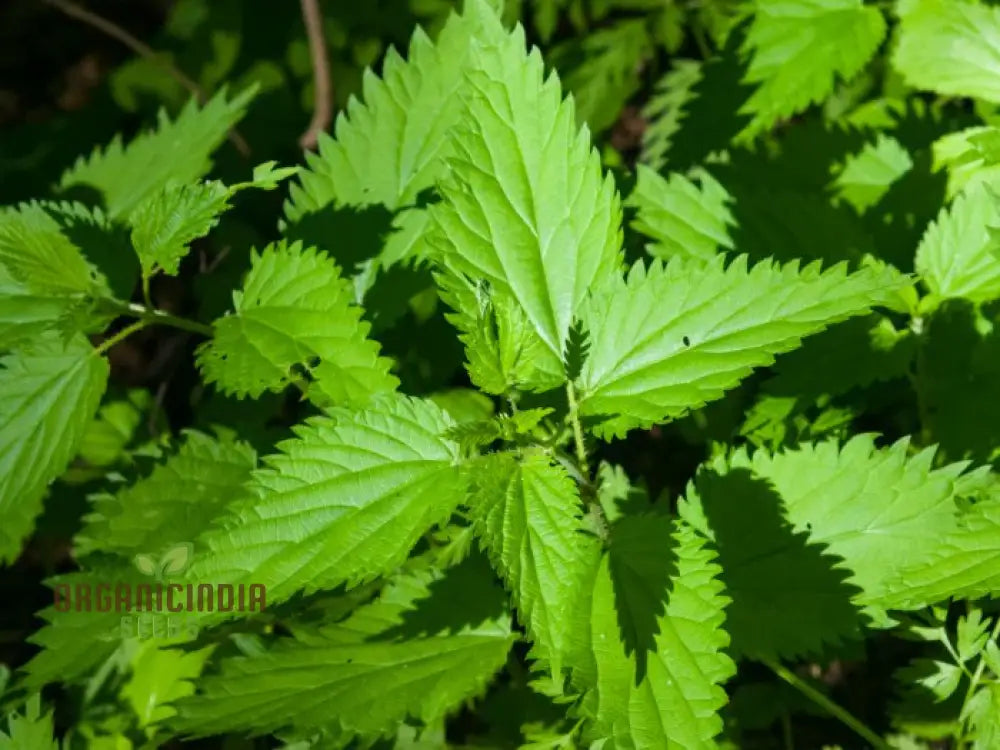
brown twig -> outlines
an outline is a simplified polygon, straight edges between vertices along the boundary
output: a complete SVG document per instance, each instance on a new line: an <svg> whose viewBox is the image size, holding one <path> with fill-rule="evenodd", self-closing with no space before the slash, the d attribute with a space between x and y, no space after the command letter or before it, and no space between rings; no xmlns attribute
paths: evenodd
<svg viewBox="0 0 1000 750"><path fill-rule="evenodd" d="M122 43L138 55L152 61L158 65L182 86L194 95L200 104L204 104L207 100L205 93L198 84L169 62L159 53L118 25L69 0L41 0L45 3L61 11L66 15L89 25ZM249 145L239 132L234 129L229 132L229 139L243 156L248 156L250 152Z"/></svg>
<svg viewBox="0 0 1000 750"><path fill-rule="evenodd" d="M332 88L330 76L329 65L322 24L322 19L317 0L301 0L302 15L308 38L314 81L314 112L308 128L299 139L299 144L302 148L311 149L316 147L319 135L329 127L332 117Z"/></svg>

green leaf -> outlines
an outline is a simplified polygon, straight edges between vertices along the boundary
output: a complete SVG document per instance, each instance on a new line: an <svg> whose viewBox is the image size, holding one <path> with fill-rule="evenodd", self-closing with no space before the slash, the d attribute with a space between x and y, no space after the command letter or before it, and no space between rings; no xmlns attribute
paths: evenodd
<svg viewBox="0 0 1000 750"><path fill-rule="evenodd" d="M475 488L470 502L472 519L479 539L512 595L520 617L535 645L535 657L545 660L555 680L561 682L561 670L571 664L574 653L585 639L585 623L579 619L579 606L587 572L598 557L599 547L584 518L577 488L565 469L552 463L548 457L539 453L529 453L519 460L510 454L497 454L486 458L473 469Z"/></svg>
<svg viewBox="0 0 1000 750"><path fill-rule="evenodd" d="M652 515L627 517L613 529L611 547L592 576L592 590L586 611L591 623L589 656L574 676L574 685L587 690L581 711L591 720L590 738L640 750L666 748L710 749L723 727L718 711L727 701L721 684L735 672L735 665L724 652L729 639L722 626L727 598L718 579L719 568L702 540L688 525ZM638 641L630 640L629 633L638 634Z"/></svg>
<svg viewBox="0 0 1000 750"><path fill-rule="evenodd" d="M5 351L23 340L35 338L53 326L55 322L67 315L74 303L74 299L34 292L11 276L4 265L0 262L0 351Z"/></svg>
<svg viewBox="0 0 1000 750"><path fill-rule="evenodd" d="M779 358L773 368L775 375L764 384L765 391L771 394L817 399L824 395L835 396L876 382L905 377L911 370L916 352L917 339L909 329L897 330L887 317L874 313L867 316L849 319L807 339L801 347Z"/></svg>
<svg viewBox="0 0 1000 750"><path fill-rule="evenodd" d="M851 204L859 213L863 213L879 202L891 186L895 182L913 167L913 162L907 151L895 138L880 133L874 142L869 142L857 153L850 156L844 163L833 182L832 186L839 198Z"/></svg>
<svg viewBox="0 0 1000 750"><path fill-rule="evenodd" d="M649 122L642 136L641 162L658 171L667 163L674 137L681 128L681 124L686 114L685 108L696 95L696 87L702 78L702 67L700 63L690 60L677 60L672 63L672 68L657 82L654 93L642 110L643 117Z"/></svg>
<svg viewBox="0 0 1000 750"><path fill-rule="evenodd" d="M706 171L700 169L698 176L700 185L678 173L672 173L668 179L641 164L637 170L638 178L636 187L625 204L636 208L636 215L631 227L653 240L646 248L651 255L666 259L678 254L694 261L711 259L722 249L733 249L730 227L736 223L729 208L733 197Z"/></svg>
<svg viewBox="0 0 1000 750"><path fill-rule="evenodd" d="M407 716L426 724L439 720L466 700L481 693L503 663L513 640L500 593L491 579L474 573L464 564L442 574L427 567L395 578L376 601L359 609L341 623L325 624L302 642L284 639L262 654L223 660L221 674L204 679L199 694L181 703L181 731L201 735L237 730L273 730L292 725L299 730L325 728L345 742L356 735L369 740L395 732ZM456 574L461 587L449 580Z"/></svg>
<svg viewBox="0 0 1000 750"><path fill-rule="evenodd" d="M900 20L898 38L892 57L893 66L907 84L913 88L930 90L946 96L974 97L1000 103L1000 52L995 41L1000 33L1000 9L965 0L900 0L897 10Z"/></svg>
<svg viewBox="0 0 1000 750"><path fill-rule="evenodd" d="M894 607L909 584L898 577L904 571L930 564L940 553L941 543L959 528L960 519L956 500L982 485L985 470L962 474L969 464L962 462L933 469L934 449L925 449L909 457L909 440L900 440L888 448L876 449L871 436L856 436L841 447L832 441L772 455L760 450L751 459L741 451L731 459L731 466L742 466L771 483L783 501L787 521L797 532L808 531L811 540L826 546L830 554L838 556L851 574L848 582L861 589L856 601L869 607L873 617L885 608Z"/></svg>
<svg viewBox="0 0 1000 750"><path fill-rule="evenodd" d="M579 122L588 124L593 133L601 133L613 125L618 119L626 103L640 87L639 72L643 61L653 50L645 19L628 19L594 31L581 38L573 39L553 47L546 59L561 73L563 85L573 96Z"/></svg>
<svg viewBox="0 0 1000 750"><path fill-rule="evenodd" d="M985 646L988 639L990 624L989 620L984 620L979 609L974 609L965 616L959 618L956 629L956 645L959 659L964 663L979 655Z"/></svg>
<svg viewBox="0 0 1000 750"><path fill-rule="evenodd" d="M293 184L285 211L289 222L299 222L305 214L316 212L330 204L352 206L379 204L393 211L414 203L421 192L433 186L444 170L445 159L453 153L453 145L446 135L462 114L461 94L465 85L464 77L470 67L475 39L497 40L505 33L495 14L484 0L468 0L463 15L452 14L434 42L418 27L413 34L406 61L391 47L383 60L381 79L368 69L363 76L362 101L352 97L345 110L338 115L333 138L325 134L320 137L318 154L306 154L308 169L300 173L300 184Z"/></svg>
<svg viewBox="0 0 1000 750"><path fill-rule="evenodd" d="M451 175L439 186L444 200L431 209L437 229L435 240L447 264L476 279L484 279L515 299L548 349L561 359L569 329L590 288L616 272L620 263L621 207L611 175L603 176L599 156L591 147L587 129L577 130L572 100L562 100L558 79L553 74L546 80L544 66L537 49L526 55L523 29L519 28L495 45L475 45L468 106L463 122L451 131L457 155L450 161Z"/></svg>
<svg viewBox="0 0 1000 750"><path fill-rule="evenodd" d="M936 140L932 146L934 171L946 169L948 173L947 197L950 201L969 186L979 182L1000 183L1000 166L995 159L991 158L992 154L976 143L979 137L995 138L1000 130L989 126L976 126L946 134Z"/></svg>
<svg viewBox="0 0 1000 750"><path fill-rule="evenodd" d="M940 297L963 297L974 302L984 302L1000 297L1000 258L996 253L996 241L990 236L989 227L1000 224L997 197L986 183L972 184L955 199L951 206L942 210L937 219L927 229L916 252L915 267L925 284L932 293Z"/></svg>
<svg viewBox="0 0 1000 750"><path fill-rule="evenodd" d="M459 330L459 340L465 345L466 367L473 384L488 393L500 395L516 390L546 391L562 383L562 363L545 345L527 317L523 309L510 294L484 283L476 283L464 274L442 269L435 276L441 298L454 312L445 314L446 319Z"/></svg>
<svg viewBox="0 0 1000 750"><path fill-rule="evenodd" d="M36 294L50 297L79 298L107 293L106 281L88 261L81 251L64 233L58 222L36 201L0 210L0 265L5 266L8 276Z"/></svg>
<svg viewBox="0 0 1000 750"><path fill-rule="evenodd" d="M126 555L136 552L155 553L175 544L191 542L216 518L224 513L225 508L243 494L242 487L256 463L255 451L244 443L228 439L214 439L197 431L187 431L180 449L145 477L114 494L99 494L90 498L94 510L84 518L85 524L74 541L78 553L111 552Z"/></svg>
<svg viewBox="0 0 1000 750"><path fill-rule="evenodd" d="M947 300L923 321L922 347L918 361L917 378L921 388L923 419L933 441L939 444L943 453L949 460L970 459L982 462L991 461L997 456L1000 445L1000 330L968 300Z"/></svg>
<svg viewBox="0 0 1000 750"><path fill-rule="evenodd" d="M798 347L801 338L851 316L865 313L874 305L885 303L890 293L902 286L898 275L885 268L866 267L849 275L843 263L822 273L818 262L799 270L798 262L780 266L766 260L748 270L746 256L741 256L725 267L723 257L699 267L675 257L667 266L654 262L648 269L638 262L623 281L587 302L581 317L591 333L592 347L581 376L581 413L590 416L623 415L597 426L603 435L618 434L629 428L675 418L718 397L758 367L772 363L774 355Z"/></svg>
<svg viewBox="0 0 1000 750"><path fill-rule="evenodd" d="M995 596L1000 590L1000 495L995 491L989 496L976 503L960 517L958 523L942 529L932 554L927 560L919 560L896 572L886 585L892 594L887 598L888 606L903 609L917 609L953 598L975 599L985 596Z"/></svg>
<svg viewBox="0 0 1000 750"><path fill-rule="evenodd" d="M88 424L96 412L107 383L109 368L107 360L97 354L84 337L78 335L66 342L50 334L0 359L0 562L11 562L17 557L23 540L30 532L35 518L41 510L43 497L49 484L64 471L75 454Z"/></svg>
<svg viewBox="0 0 1000 750"><path fill-rule="evenodd" d="M53 682L71 684L88 681L123 644L123 640L135 637L138 617L125 618L112 607L104 613L95 607L57 611L53 605L36 614L47 623L27 640L41 648L25 666L25 683L35 690ZM120 560L112 562L102 560L100 564L86 571L77 571L48 579L45 584L58 595L59 591L69 592L71 602L75 593L82 590L99 593L101 585L108 587L109 595L119 583L134 590L137 585L151 585L155 583L149 576L155 574L155 560L149 555L148 560L150 573L140 572L137 560L126 563Z"/></svg>
<svg viewBox="0 0 1000 750"><path fill-rule="evenodd" d="M0 728L0 750L59 750L59 744L54 738L54 725L52 711L42 714L40 694L34 694L28 700L23 714L10 714L4 723L7 725L6 732Z"/></svg>
<svg viewBox="0 0 1000 750"><path fill-rule="evenodd" d="M141 263L144 276L148 278L160 269L168 275L177 275L180 262L188 253L191 242L208 234L218 222L221 215L230 208L229 200L238 192L248 188L269 190L276 189L280 181L298 172L297 168L275 169L276 162L271 161L254 168L253 180L228 187L219 181L212 181L181 184L170 182L160 192L139 204L128 218L132 228L132 241Z"/></svg>
<svg viewBox="0 0 1000 750"><path fill-rule="evenodd" d="M885 35L886 23L879 9L855 0L756 0L754 16L742 51L751 57L745 81L759 86L741 110L754 116L743 134L744 138L752 137L771 128L775 123L792 116L821 101L831 94L838 79L849 81L859 73L876 51Z"/></svg>
<svg viewBox="0 0 1000 750"><path fill-rule="evenodd" d="M264 458L265 468L257 470L248 486L253 498L236 506L223 528L210 530L199 540L204 543L187 575L189 580L265 584L268 604L278 603L300 590L310 592L343 584L354 585L390 571L403 560L422 535L434 525L444 521L463 498L464 482L457 466L457 446L441 436L452 423L444 412L429 401L385 395L363 410L336 408L296 429L296 437L279 444L280 453Z"/></svg>
<svg viewBox="0 0 1000 750"><path fill-rule="evenodd" d="M195 688L193 680L200 676L205 664L213 650L212 646L189 652L159 647L155 642L147 641L140 645L130 660L132 669L130 677L121 690L121 695L135 714L140 728L146 728L169 719L178 713L172 704L194 693Z"/></svg>
<svg viewBox="0 0 1000 750"><path fill-rule="evenodd" d="M96 149L88 158L81 157L59 180L63 191L77 186L96 190L101 194L106 211L113 218L127 217L135 207L161 190L171 181L180 184L193 182L208 172L212 165L210 157L242 115L255 93L254 87L229 100L224 89L200 108L194 99L190 100L175 120L171 121L164 111L160 112L156 129L137 136L126 146L117 135L106 147Z"/></svg>
<svg viewBox="0 0 1000 750"><path fill-rule="evenodd" d="M293 381L299 368L312 374L313 381L308 390L315 400L326 403L360 403L377 393L394 390L398 381L388 373L389 362L378 355L379 345L366 337L370 324L361 320L361 309L353 305L351 285L340 276L339 269L325 254L297 243L278 242L267 246L262 253L254 253L242 290L233 293L235 313L214 321L215 338L200 347L196 358L206 380L227 393L256 398L265 391L280 391Z"/></svg>
<svg viewBox="0 0 1000 750"><path fill-rule="evenodd" d="M144 277L149 277L160 270L169 275L178 275L180 262L187 253L191 242L208 234L217 223L221 214L229 208L230 191L221 182L212 181L190 184L170 184L151 198L139 204L128 218L132 228L132 241L141 263Z"/></svg>

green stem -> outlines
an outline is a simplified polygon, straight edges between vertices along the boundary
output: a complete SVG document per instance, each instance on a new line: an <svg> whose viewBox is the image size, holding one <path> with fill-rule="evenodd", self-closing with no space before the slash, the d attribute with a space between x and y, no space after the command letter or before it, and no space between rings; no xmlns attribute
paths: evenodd
<svg viewBox="0 0 1000 750"><path fill-rule="evenodd" d="M213 329L208 325L169 314L162 311L153 309L134 303L125 303L118 300L106 300L107 305L112 309L124 315L138 318L146 324L155 325L164 325L208 336L213 336Z"/></svg>
<svg viewBox="0 0 1000 750"><path fill-rule="evenodd" d="M778 662L767 659L761 659L762 663L769 667L775 674L815 703L867 741L878 750L890 750L890 746L872 730L842 707L832 701L826 696L801 679L790 670Z"/></svg>
<svg viewBox="0 0 1000 750"><path fill-rule="evenodd" d="M106 352L118 343L133 333L144 328L148 323L144 320L138 320L102 342L95 350L95 354L100 355Z"/></svg>
<svg viewBox="0 0 1000 750"><path fill-rule="evenodd" d="M576 455L580 470L589 483L589 473L586 450L582 427L579 417L579 409L574 385L571 380L567 385L567 395L569 406L569 411L568 418L570 421L573 433Z"/></svg>

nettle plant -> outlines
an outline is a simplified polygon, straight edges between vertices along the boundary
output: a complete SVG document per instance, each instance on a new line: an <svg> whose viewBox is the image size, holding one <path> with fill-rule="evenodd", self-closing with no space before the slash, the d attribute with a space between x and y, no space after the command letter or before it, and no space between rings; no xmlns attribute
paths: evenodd
<svg viewBox="0 0 1000 750"><path fill-rule="evenodd" d="M7 206L0 221L0 559L13 563L41 510L46 489L111 426L129 421L105 402L110 348L143 327L172 326L200 337L195 360L205 384L261 410L268 394L291 394L309 414L264 457L232 430L189 430L167 445L152 471L128 484L112 470L73 542L80 570L53 578L53 588L145 583L165 550L188 548L178 582L265 586L265 612L198 611L196 633L141 642L115 637L121 613L96 606L47 611L13 695L29 696L53 682L85 687L72 741L161 744L174 736L275 734L291 748L351 746L444 747L457 715L474 713L489 729L466 729L470 746L649 748L743 746L745 734L805 709L843 722L845 746L922 747L924 739L952 738L955 747L1000 747L1000 621L986 598L1000 589L1000 494L992 468L996 341L990 303L1000 295L1000 265L993 240L1000 131L911 90L978 98L981 113L1000 97L992 34L1000 33L1000 11L963 0L900 0L888 57L876 55L888 32L882 9L853 0L761 1L735 15L724 46L705 62L677 62L657 86L636 172L606 170L560 81L485 0L468 0L433 40L416 30L406 59L391 50L302 169L263 164L242 184L206 180L211 154L242 115L254 92L192 105L126 145L118 139L68 169L58 187L68 198ZM176 273L194 241L209 234L241 190L275 190L290 183L279 239L255 251L227 312L208 324L153 307L149 279ZM418 392L372 334L410 313L427 319L438 304L458 334L471 387ZM872 729L832 700L826 686L786 664L850 658L890 643L914 653ZM682 493L651 493L642 477L611 460L673 424L706 451ZM0 747L56 747L35 694L0 737ZM870 68L887 65L895 77L880 96ZM762 664L815 704L760 678ZM898 430L886 439L866 431L866 414Z"/></svg>

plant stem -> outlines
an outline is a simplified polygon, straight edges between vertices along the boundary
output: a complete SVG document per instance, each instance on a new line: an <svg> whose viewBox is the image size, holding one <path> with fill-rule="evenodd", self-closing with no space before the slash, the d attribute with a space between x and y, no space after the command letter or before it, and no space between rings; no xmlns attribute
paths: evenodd
<svg viewBox="0 0 1000 750"><path fill-rule="evenodd" d="M133 333L144 328L148 323L144 320L138 320L102 342L95 350L95 354L99 355L104 353Z"/></svg>
<svg viewBox="0 0 1000 750"><path fill-rule="evenodd" d="M168 61L165 57L140 40L120 26L70 0L41 0L63 13L84 23L119 41L134 52L158 65L179 84L193 94L199 103L203 104L208 100L201 87ZM232 129L229 134L230 139L242 156L247 156L251 153L248 144L238 131Z"/></svg>
<svg viewBox="0 0 1000 750"><path fill-rule="evenodd" d="M761 659L762 663L769 667L775 674L815 703L867 741L878 750L890 750L890 746L871 729L843 708L832 701L826 696L801 679L790 670L778 662L768 659Z"/></svg>
<svg viewBox="0 0 1000 750"><path fill-rule="evenodd" d="M317 0L301 0L301 8L303 20L306 29L313 72L314 96L314 112L307 130L301 135L299 143L302 148L311 149L316 147L319 135L328 128L332 119L333 107L333 98L329 62L323 28L323 19Z"/></svg>
<svg viewBox="0 0 1000 750"><path fill-rule="evenodd" d="M567 395L569 406L569 411L568 418L571 424L575 446L576 456L581 471L589 483L589 473L586 450L583 433L582 426L579 419L579 410L574 383L571 381L567 383Z"/></svg>
<svg viewBox="0 0 1000 750"><path fill-rule="evenodd" d="M135 303L125 303L118 300L105 300L106 305L123 315L139 318L143 323L154 325L160 324L208 336L213 336L213 330L211 326L169 314L159 310L155 310Z"/></svg>

